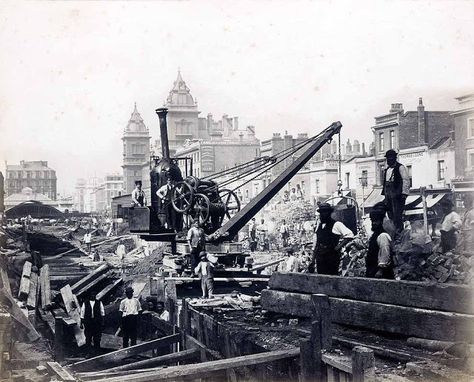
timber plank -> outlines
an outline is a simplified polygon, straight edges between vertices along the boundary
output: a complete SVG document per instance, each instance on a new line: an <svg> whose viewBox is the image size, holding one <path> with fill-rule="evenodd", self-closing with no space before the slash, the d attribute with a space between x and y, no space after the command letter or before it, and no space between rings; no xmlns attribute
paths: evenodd
<svg viewBox="0 0 474 382"><path fill-rule="evenodd" d="M30 280L32 265L32 263L28 261L27 260L24 264L22 274L20 281L20 285L18 294L18 298L21 300L26 300L28 296L30 288Z"/></svg>
<svg viewBox="0 0 474 382"><path fill-rule="evenodd" d="M474 315L436 311L409 307L336 298L329 298L331 307L331 321L336 323L409 336L445 340L470 342L474 341L474 334L472 330L474 323ZM263 290L261 300L262 307L267 310L302 317L310 317L312 313L311 308L311 295L271 290Z"/></svg>
<svg viewBox="0 0 474 382"><path fill-rule="evenodd" d="M50 373L51 372L56 377L57 377L62 381L69 382L73 382L77 380L58 363L56 362L46 362L46 367Z"/></svg>
<svg viewBox="0 0 474 382"><path fill-rule="evenodd" d="M120 278L116 280L113 283L108 285L103 289L99 292L97 294L96 298L97 300L101 300L103 298L120 284L124 281L122 280L124 279Z"/></svg>
<svg viewBox="0 0 474 382"><path fill-rule="evenodd" d="M285 359L299 357L300 349L298 348L267 352L218 360L205 362L197 364L183 365L157 369L151 369L147 372L134 374L127 376L127 382L146 382L170 380L174 380L180 378L191 377L195 379L211 375L229 369L268 363ZM123 382L123 376L121 377L100 379L96 382Z"/></svg>
<svg viewBox="0 0 474 382"><path fill-rule="evenodd" d="M269 285L270 289L301 293L317 294L325 294L331 297L335 297L405 306L434 310L448 311L461 313L474 314L474 292L472 288L461 285L394 280L373 279L358 277L346 277L312 274L290 273L274 273L270 278Z"/></svg>
<svg viewBox="0 0 474 382"><path fill-rule="evenodd" d="M76 322L76 326L74 328L74 333L76 341L78 346L81 346L85 344L85 336L83 332L80 328L80 306L77 298L72 292L70 285L69 284L60 289L61 295L67 312L70 318L71 318Z"/></svg>
<svg viewBox="0 0 474 382"><path fill-rule="evenodd" d="M9 306L6 308L11 315L13 319L25 328L27 334L28 340L32 342L38 340L41 336L36 330L17 304L13 297L8 292L7 288L0 289L0 294L9 302Z"/></svg>
<svg viewBox="0 0 474 382"><path fill-rule="evenodd" d="M41 305L43 309L47 309L51 307L51 290L50 285L49 266L46 264L40 269L39 282L41 294Z"/></svg>
<svg viewBox="0 0 474 382"><path fill-rule="evenodd" d="M3 267L0 267L0 279L2 288L10 295L12 295L12 293L10 283L7 272Z"/></svg>
<svg viewBox="0 0 474 382"><path fill-rule="evenodd" d="M72 369L79 371L85 371L95 369L106 366L115 365L113 364L121 363L123 359L132 355L136 355L154 349L168 346L179 341L181 337L179 333L165 337L149 341L129 347L98 356L73 364Z"/></svg>
<svg viewBox="0 0 474 382"><path fill-rule="evenodd" d="M113 274L113 271L109 271L109 272L103 274L93 280L89 283L85 285L75 293L77 297L87 292L92 288L98 284L102 281L109 277Z"/></svg>
<svg viewBox="0 0 474 382"><path fill-rule="evenodd" d="M181 351L174 353L163 355L140 361L103 370L101 372L109 372L126 371L136 369L151 367L155 367L174 363L198 358L200 354L200 350L196 349L189 349L187 350Z"/></svg>
<svg viewBox="0 0 474 382"><path fill-rule="evenodd" d="M106 271L107 271L109 267L107 263L105 263L100 266L83 278L71 286L72 293L75 293L80 289L86 285Z"/></svg>
<svg viewBox="0 0 474 382"><path fill-rule="evenodd" d="M27 304L26 302L27 307L31 309L36 309L37 297L38 281L38 277L37 273L32 272L30 276L30 287L27 299Z"/></svg>

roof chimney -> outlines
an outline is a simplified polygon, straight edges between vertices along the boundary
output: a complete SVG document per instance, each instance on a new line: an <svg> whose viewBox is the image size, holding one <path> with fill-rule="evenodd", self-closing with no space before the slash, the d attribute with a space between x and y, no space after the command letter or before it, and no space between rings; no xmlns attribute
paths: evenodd
<svg viewBox="0 0 474 382"><path fill-rule="evenodd" d="M401 103L392 103L391 106L390 113L401 112L403 112L403 104Z"/></svg>
<svg viewBox="0 0 474 382"><path fill-rule="evenodd" d="M425 115L425 111L424 107L421 96L419 99L419 103L417 108L418 116L418 135L419 143L423 144L426 143L426 130Z"/></svg>

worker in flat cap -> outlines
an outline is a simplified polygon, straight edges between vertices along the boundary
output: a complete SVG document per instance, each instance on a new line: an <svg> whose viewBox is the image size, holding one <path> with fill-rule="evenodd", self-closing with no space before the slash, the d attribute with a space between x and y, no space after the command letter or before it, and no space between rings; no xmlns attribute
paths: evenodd
<svg viewBox="0 0 474 382"><path fill-rule="evenodd" d="M132 192L131 194L132 200L132 206L140 206L142 207L146 205L146 197L144 192L142 189L142 181L140 180L136 180L135 183L135 188Z"/></svg>
<svg viewBox="0 0 474 382"><path fill-rule="evenodd" d="M442 222L440 231L441 237L441 241L440 245L443 253L445 253L455 248L457 244L458 231L462 228L462 221L460 215L454 211L454 206L452 202L449 198L446 198L441 201L441 205L444 216Z"/></svg>
<svg viewBox="0 0 474 382"><path fill-rule="evenodd" d="M139 300L133 296L134 291L132 287L127 287L125 292L126 296L120 303L119 311L121 315L123 339L123 347L126 348L129 346L129 340L131 346L136 345L137 336L138 320L138 315L142 312L142 308Z"/></svg>
<svg viewBox="0 0 474 382"><path fill-rule="evenodd" d="M318 274L338 275L340 259L340 249L353 239L354 233L341 222L333 219L332 216L334 209L329 203L321 203L318 209L320 220L316 228L313 243L313 256L308 269L309 273L314 273L316 261L316 269Z"/></svg>
<svg viewBox="0 0 474 382"><path fill-rule="evenodd" d="M410 190L410 179L406 167L397 161L397 152L390 148L385 155L387 166L384 172L382 193L385 197L385 201L389 218L393 221L397 232L400 233L403 229L403 213L405 206L405 202Z"/></svg>
<svg viewBox="0 0 474 382"><path fill-rule="evenodd" d="M377 278L394 279L392 255L392 237L385 231L384 226L385 211L382 209L374 209L370 212L370 216L372 228L372 234L369 240L369 246L366 258L366 277L373 278Z"/></svg>

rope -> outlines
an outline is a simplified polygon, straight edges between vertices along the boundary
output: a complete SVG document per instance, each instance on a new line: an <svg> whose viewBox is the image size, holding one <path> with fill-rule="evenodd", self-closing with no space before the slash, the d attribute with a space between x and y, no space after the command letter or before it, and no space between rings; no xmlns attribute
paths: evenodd
<svg viewBox="0 0 474 382"><path fill-rule="evenodd" d="M341 178L342 176L341 161L342 163L341 148L341 134L339 131L338 136L338 185L338 196L341 196L342 194L342 186L343 186Z"/></svg>

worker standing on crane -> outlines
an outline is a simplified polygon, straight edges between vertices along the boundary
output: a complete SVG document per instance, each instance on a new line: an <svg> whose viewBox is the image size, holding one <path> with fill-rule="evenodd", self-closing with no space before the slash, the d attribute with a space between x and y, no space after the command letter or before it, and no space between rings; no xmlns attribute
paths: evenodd
<svg viewBox="0 0 474 382"><path fill-rule="evenodd" d="M142 181L138 180L136 181L135 182L135 188L132 192L131 194L132 200L132 207L141 207L145 206L146 202L146 199L144 191L142 189Z"/></svg>
<svg viewBox="0 0 474 382"><path fill-rule="evenodd" d="M191 272L194 273L195 269L199 262L199 254L203 251L205 251L205 244L206 236L203 228L199 226L197 219L193 223L187 234L187 240L190 248L190 252Z"/></svg>
<svg viewBox="0 0 474 382"><path fill-rule="evenodd" d="M309 268L309 273L314 273L316 261L317 274L338 275L340 259L340 249L348 243L354 236L351 230L345 226L342 222L336 221L330 216L335 209L328 203L321 203L317 211L320 213L320 220L315 231L313 243L313 256Z"/></svg>

